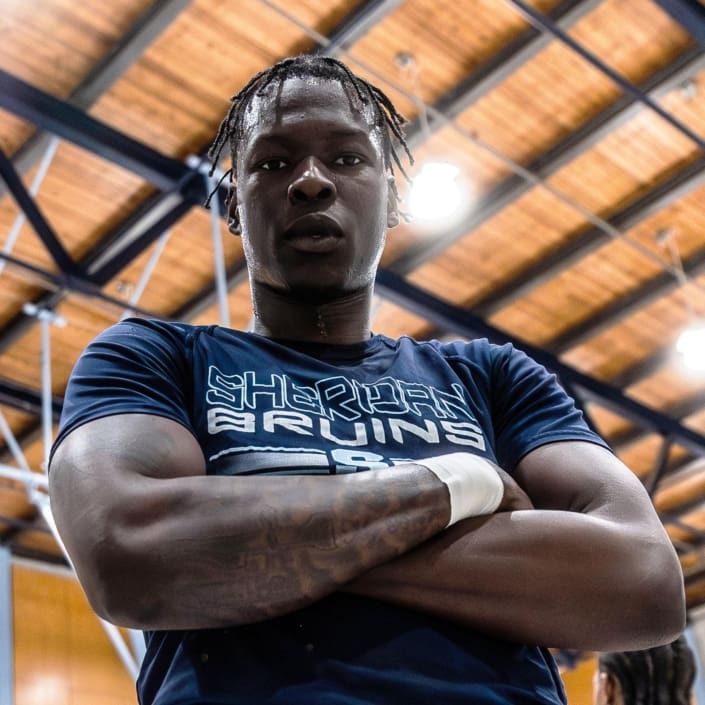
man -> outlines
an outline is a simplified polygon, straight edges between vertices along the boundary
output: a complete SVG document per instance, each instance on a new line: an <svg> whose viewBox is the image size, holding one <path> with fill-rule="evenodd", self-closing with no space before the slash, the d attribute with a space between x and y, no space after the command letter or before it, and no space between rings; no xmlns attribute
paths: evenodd
<svg viewBox="0 0 705 705"><path fill-rule="evenodd" d="M593 701L595 705L690 705L692 701L692 689L696 672L695 657L683 635L672 643L640 651L613 652L600 654L598 661L598 665L593 682Z"/></svg>
<svg viewBox="0 0 705 705"><path fill-rule="evenodd" d="M676 556L641 485L590 430L553 377L510 346L392 340L369 332L374 277L388 228L399 222L393 172L402 119L385 96L332 58L297 57L259 74L236 96L213 146L213 160L228 143L233 157L229 228L242 236L253 298L254 332L133 320L119 324L99 336L80 357L67 390L63 420L51 464L51 493L56 520L90 601L98 614L117 623L146 630L148 649L137 688L143 705L202 703L263 704L562 703L565 697L547 645L589 649L639 647L670 640L684 627L683 586Z"/></svg>

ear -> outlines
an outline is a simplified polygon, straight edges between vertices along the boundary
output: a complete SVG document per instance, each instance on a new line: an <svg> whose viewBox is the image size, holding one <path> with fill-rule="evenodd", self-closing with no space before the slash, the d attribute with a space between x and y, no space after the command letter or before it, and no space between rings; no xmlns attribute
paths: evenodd
<svg viewBox="0 0 705 705"><path fill-rule="evenodd" d="M231 183L229 187L227 207L228 208L227 219L227 225L229 230L232 234L239 235L241 234L241 225L239 215L237 193L235 184Z"/></svg>
<svg viewBox="0 0 705 705"><path fill-rule="evenodd" d="M387 178L388 183L387 206L387 227L392 228L398 225L400 221L399 206L399 198L394 177L390 174Z"/></svg>
<svg viewBox="0 0 705 705"><path fill-rule="evenodd" d="M615 676L609 673L600 672L601 685L607 705L621 705L622 701L621 696L621 689Z"/></svg>

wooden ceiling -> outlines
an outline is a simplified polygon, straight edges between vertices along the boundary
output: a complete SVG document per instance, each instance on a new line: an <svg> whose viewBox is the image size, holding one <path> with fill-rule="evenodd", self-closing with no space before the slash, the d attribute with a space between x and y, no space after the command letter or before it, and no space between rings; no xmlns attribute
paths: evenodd
<svg viewBox="0 0 705 705"><path fill-rule="evenodd" d="M347 61L356 72L380 85L410 120L408 134L420 168L426 160L445 160L458 165L468 206L461 222L440 229L405 223L389 234L373 328L388 335L509 338L555 368L617 453L646 484L682 559L689 607L705 603L705 375L686 372L674 351L679 332L694 318L705 316L705 9L693 0L482 0L451 3L428 0L130 0L110 4L97 0L5 0L0 25L0 170L11 188L0 186L0 241L3 245L0 279L0 409L31 470L42 472L45 452L41 421L42 326L24 305L55 313L66 325L50 324L50 367L54 415L76 356L96 334L132 309L142 315L209 323L222 321L216 295L211 215L199 205L206 183L197 165L233 95L254 72L285 56L308 51L329 52ZM61 562L61 553L21 481L0 478L0 537L18 555ZM220 228L231 326L246 329L251 313L240 243ZM0 451L4 468L22 466L6 439ZM37 179L35 211L21 198Z"/></svg>

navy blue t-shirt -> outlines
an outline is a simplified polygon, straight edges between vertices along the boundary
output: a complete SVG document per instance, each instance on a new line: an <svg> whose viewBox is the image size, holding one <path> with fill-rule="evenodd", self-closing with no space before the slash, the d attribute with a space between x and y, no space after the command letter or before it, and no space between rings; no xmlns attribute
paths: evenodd
<svg viewBox="0 0 705 705"><path fill-rule="evenodd" d="M510 345L496 346L482 340L444 344L378 336L354 345L330 345L281 341L223 328L131 319L110 328L93 341L78 360L68 384L56 447L68 433L89 420L121 413L145 413L167 417L187 427L202 447L209 474L326 474L382 469L396 463L463 450L487 457L511 473L524 455L544 443L577 439L605 445L586 425L576 406L547 371ZM393 705L563 703L566 699L553 659L545 649L500 641L424 614L368 598L336 593L306 608L276 619L230 629L150 632L138 686L141 705L190 705L215 703L237 705Z"/></svg>

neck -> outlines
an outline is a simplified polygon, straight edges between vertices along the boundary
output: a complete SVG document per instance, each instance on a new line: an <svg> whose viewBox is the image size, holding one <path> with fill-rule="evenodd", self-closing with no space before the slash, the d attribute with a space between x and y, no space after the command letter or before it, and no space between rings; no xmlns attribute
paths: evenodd
<svg viewBox="0 0 705 705"><path fill-rule="evenodd" d="M296 298L251 282L253 297L254 325L253 332L271 338L332 344L350 344L366 341L370 335L370 327L369 323L373 289L372 285L363 289L332 300L319 303Z"/></svg>

